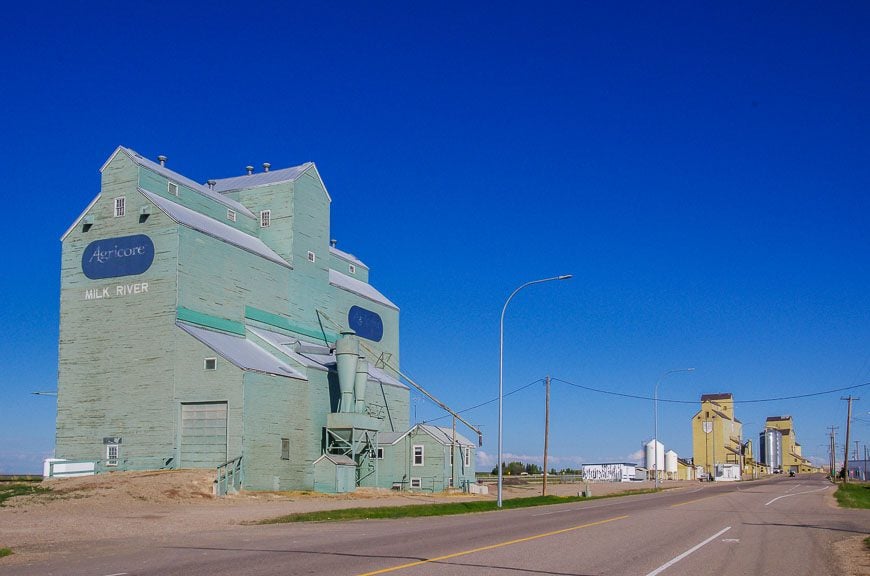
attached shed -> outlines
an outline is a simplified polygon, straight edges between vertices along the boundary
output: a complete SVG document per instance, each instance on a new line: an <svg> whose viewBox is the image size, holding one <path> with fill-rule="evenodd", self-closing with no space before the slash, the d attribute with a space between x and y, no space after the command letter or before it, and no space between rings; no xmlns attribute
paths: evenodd
<svg viewBox="0 0 870 576"><path fill-rule="evenodd" d="M314 469L314 487L317 492L330 493L343 493L355 491L356 486L356 465L353 459L344 455L324 454L313 463Z"/></svg>
<svg viewBox="0 0 870 576"><path fill-rule="evenodd" d="M437 492L454 488L462 488L475 482L475 445L465 437L449 428L423 424L417 424L404 433L380 433L378 437L378 454L381 470L381 478L390 484L383 486L404 490Z"/></svg>

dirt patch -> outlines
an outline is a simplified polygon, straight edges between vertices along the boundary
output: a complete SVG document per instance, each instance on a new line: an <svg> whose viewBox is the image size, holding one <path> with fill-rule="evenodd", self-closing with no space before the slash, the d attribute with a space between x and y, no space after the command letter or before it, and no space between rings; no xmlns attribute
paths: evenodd
<svg viewBox="0 0 870 576"><path fill-rule="evenodd" d="M241 524L294 513L365 506L398 506L471 499L495 499L495 486L491 486L489 495L402 493L385 489L362 488L347 494L324 494L307 491L275 492L247 492L222 498L212 496L214 473L208 469L146 472L116 472L96 476L50 480L40 484L51 489L49 493L10 498L0 510L0 548L9 547L15 553L2 559L2 564L35 562L45 558L86 553L99 553L107 541L118 542L135 537L171 538L176 534L227 529ZM541 484L513 480L504 487L504 498L535 496L541 494ZM595 496L626 490L652 487L650 482L590 484L590 489ZM573 497L586 488L585 483L564 484L550 483L547 494Z"/></svg>

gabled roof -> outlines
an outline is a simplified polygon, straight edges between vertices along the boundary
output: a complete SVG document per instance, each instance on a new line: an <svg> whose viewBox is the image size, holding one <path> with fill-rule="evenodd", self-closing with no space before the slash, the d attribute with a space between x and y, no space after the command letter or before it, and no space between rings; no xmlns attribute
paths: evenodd
<svg viewBox="0 0 870 576"><path fill-rule="evenodd" d="M346 275L330 268L329 273L329 280L330 284L388 307L398 310L398 307L372 286L364 282Z"/></svg>
<svg viewBox="0 0 870 576"><path fill-rule="evenodd" d="M360 260L355 256L349 253L343 251L333 246L330 246L329 251L333 254L343 259L360 267L368 269L368 267Z"/></svg>
<svg viewBox="0 0 870 576"><path fill-rule="evenodd" d="M261 348L246 338L221 332L210 330L182 322L176 322L177 326L213 350L218 354L242 370L252 371L306 380L306 376Z"/></svg>
<svg viewBox="0 0 870 576"><path fill-rule="evenodd" d="M214 190L221 193L250 188L283 182L294 181L306 171L310 167L314 165L311 161L297 166L265 172L247 174L215 180Z"/></svg>
<svg viewBox="0 0 870 576"><path fill-rule="evenodd" d="M177 183L179 183L236 211L252 218L257 218L249 209L240 203L217 192L205 186L144 157L133 150L120 145L100 169L100 173L104 171L106 167L119 153L123 153L138 165L144 167L165 177Z"/></svg>
<svg viewBox="0 0 870 576"><path fill-rule="evenodd" d="M705 394L701 396L701 402L709 401L724 400L731 400L733 397L731 393L717 393L715 394Z"/></svg>
<svg viewBox="0 0 870 576"><path fill-rule="evenodd" d="M356 465L353 459L346 455L341 455L325 453L315 460L314 465L323 460L327 460L332 463L336 465L351 466L356 466Z"/></svg>
<svg viewBox="0 0 870 576"><path fill-rule="evenodd" d="M442 427L426 424L418 424L417 428L426 432L442 444L448 446L452 444L453 433L451 428ZM468 445L473 446L474 444L466 438L457 432L455 436L457 445Z"/></svg>
<svg viewBox="0 0 870 576"><path fill-rule="evenodd" d="M283 182L291 182L296 180L310 169L314 173L325 193L328 201L331 202L331 198L313 162L307 162L299 166L244 175L216 180L214 190L220 193L260 187Z"/></svg>
<svg viewBox="0 0 870 576"><path fill-rule="evenodd" d="M449 447L452 443L453 433L451 428L441 427L425 424L418 424L413 426L405 432L380 432L378 435L378 444L385 445L392 445L415 430L423 431L441 444ZM465 437L457 432L455 436L457 445L462 446L475 446Z"/></svg>
<svg viewBox="0 0 870 576"><path fill-rule="evenodd" d="M139 188L139 192L151 201L162 211L173 220L178 223L263 257L288 268L293 268L285 260L259 239L229 225L214 219L155 194Z"/></svg>
<svg viewBox="0 0 870 576"><path fill-rule="evenodd" d="M720 411L714 409L713 411L714 413L715 414L724 419L731 420L731 418L726 414Z"/></svg>

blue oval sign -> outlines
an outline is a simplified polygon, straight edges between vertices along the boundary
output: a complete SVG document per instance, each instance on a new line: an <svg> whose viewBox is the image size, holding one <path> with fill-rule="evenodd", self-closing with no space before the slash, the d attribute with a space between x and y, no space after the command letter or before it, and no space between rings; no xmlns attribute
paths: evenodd
<svg viewBox="0 0 870 576"><path fill-rule="evenodd" d="M147 236L142 234L129 236L99 240L89 243L82 256L82 268L84 275L91 279L101 279L140 274L148 270L154 259L154 246L152 240Z"/></svg>
<svg viewBox="0 0 870 576"><path fill-rule="evenodd" d="M350 328L355 331L358 336L374 341L380 341L383 336L383 323L381 317L376 313L357 306L352 306L348 313L348 323Z"/></svg>

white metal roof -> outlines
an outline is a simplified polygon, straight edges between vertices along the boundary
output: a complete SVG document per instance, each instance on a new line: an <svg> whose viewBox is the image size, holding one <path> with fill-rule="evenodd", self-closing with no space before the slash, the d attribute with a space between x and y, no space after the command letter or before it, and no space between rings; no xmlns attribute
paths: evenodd
<svg viewBox="0 0 870 576"><path fill-rule="evenodd" d="M354 255L341 250L331 245L329 249L331 254L333 254L343 259L360 267L368 269L366 265Z"/></svg>
<svg viewBox="0 0 870 576"><path fill-rule="evenodd" d="M179 183L228 207L239 213L244 214L252 218L257 218L249 209L240 203L215 191L199 183L146 158L133 150L120 145L100 169L101 173L105 168L118 153L121 152L128 156L133 162L157 173L173 181Z"/></svg>
<svg viewBox="0 0 870 576"><path fill-rule="evenodd" d="M307 368L313 368L321 370L329 369L321 363L297 352L295 347L300 341L296 338L265 329L248 326L248 330L264 340L281 352Z"/></svg>
<svg viewBox="0 0 870 576"><path fill-rule="evenodd" d="M325 453L318 458L313 462L316 464L322 460L326 459L334 464L338 465L349 466L357 466L353 459L346 455L341 455Z"/></svg>
<svg viewBox="0 0 870 576"><path fill-rule="evenodd" d="M182 322L176 322L176 325L189 334L241 369L306 380L306 376L244 337L206 329Z"/></svg>
<svg viewBox="0 0 870 576"><path fill-rule="evenodd" d="M286 261L259 239L231 226L140 188L140 192L171 218L178 223L258 255L289 268L293 268Z"/></svg>
<svg viewBox="0 0 870 576"><path fill-rule="evenodd" d="M216 180L214 190L221 193L231 191L250 188L288 181L294 181L309 168L314 165L311 161L301 165L287 168L226 178Z"/></svg>
<svg viewBox="0 0 870 576"><path fill-rule="evenodd" d="M441 427L428 424L418 424L403 432L380 432L378 435L378 444L394 444L403 437L418 429L428 434L441 444L448 446L452 445L453 433L452 428ZM455 435L457 445L462 446L474 446L474 444L461 434L458 431Z"/></svg>
<svg viewBox="0 0 870 576"><path fill-rule="evenodd" d="M330 284L391 308L398 310L398 307L377 290L369 284L332 269L329 269L329 280Z"/></svg>
<svg viewBox="0 0 870 576"><path fill-rule="evenodd" d="M323 370L328 370L330 366L335 364L335 357L328 347L301 341L297 338L272 331L264 328L248 326L248 330L273 346L278 350L307 367ZM377 367L370 361L368 367L369 380L381 383L390 386L407 389L407 386L381 369Z"/></svg>

